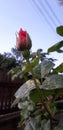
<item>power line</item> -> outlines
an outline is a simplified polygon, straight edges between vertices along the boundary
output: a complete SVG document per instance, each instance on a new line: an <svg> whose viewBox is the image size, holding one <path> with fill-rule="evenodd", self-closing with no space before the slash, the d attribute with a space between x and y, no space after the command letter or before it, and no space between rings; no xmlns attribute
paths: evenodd
<svg viewBox="0 0 63 130"><path fill-rule="evenodd" d="M54 26L57 26L57 24L56 24L54 19L52 17L47 9L46 7L45 9L45 4L44 6L43 1L39 0L40 1L39 4L40 4L42 8L49 17L52 22L53 22Z"/></svg>
<svg viewBox="0 0 63 130"><path fill-rule="evenodd" d="M54 16L57 22L61 24L60 20L58 18L55 13L51 7L51 6L47 0L45 0L45 2L50 10L51 12Z"/></svg>
<svg viewBox="0 0 63 130"><path fill-rule="evenodd" d="M45 14L41 9L35 0L32 0L33 3L40 13L44 18L48 25L49 27L50 25L50 27L54 32L54 29L52 25L48 19Z"/></svg>
<svg viewBox="0 0 63 130"><path fill-rule="evenodd" d="M63 0L58 0L60 5L63 5Z"/></svg>

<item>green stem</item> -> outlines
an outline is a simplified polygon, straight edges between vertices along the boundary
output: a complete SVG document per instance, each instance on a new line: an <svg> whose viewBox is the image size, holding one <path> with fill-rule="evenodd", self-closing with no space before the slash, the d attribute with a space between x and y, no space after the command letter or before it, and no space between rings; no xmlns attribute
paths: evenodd
<svg viewBox="0 0 63 130"><path fill-rule="evenodd" d="M39 96L41 101L44 106L44 107L47 111L49 115L50 119L50 130L52 130L52 116L50 108L49 108L48 104L45 103L42 98L39 87L38 87L34 73L32 68L28 59L27 60L27 64L29 65L30 71L33 77L34 82L38 92L38 96Z"/></svg>
<svg viewBox="0 0 63 130"><path fill-rule="evenodd" d="M43 102L40 92L39 88L37 84L36 79L31 66L29 60L27 60L28 66L29 64L30 71L33 77L34 82L38 92L41 102Z"/></svg>

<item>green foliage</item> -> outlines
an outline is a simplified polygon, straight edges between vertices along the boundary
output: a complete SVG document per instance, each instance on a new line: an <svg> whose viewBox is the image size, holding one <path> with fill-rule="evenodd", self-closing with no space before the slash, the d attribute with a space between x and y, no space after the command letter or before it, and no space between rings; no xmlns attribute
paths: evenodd
<svg viewBox="0 0 63 130"><path fill-rule="evenodd" d="M47 77L46 78L42 85L42 88L46 89L50 89L48 90L53 89L63 88L63 75L59 75L55 74L53 75L51 75Z"/></svg>
<svg viewBox="0 0 63 130"><path fill-rule="evenodd" d="M63 63L60 64L60 65L55 68L53 72L56 73L63 73Z"/></svg>
<svg viewBox="0 0 63 130"><path fill-rule="evenodd" d="M30 51L28 50L22 52L23 56L25 59L29 59L30 55Z"/></svg>
<svg viewBox="0 0 63 130"><path fill-rule="evenodd" d="M49 74L53 68L55 64L52 62L48 60L44 60L41 64L41 78L42 78Z"/></svg>
<svg viewBox="0 0 63 130"><path fill-rule="evenodd" d="M31 89L30 95L29 95L31 100L35 103L37 104L37 103L41 102L40 97L38 94L37 89L33 89L32 91ZM42 100L46 100L48 96L52 95L56 92L53 90L49 90L43 89L39 89L42 99Z"/></svg>
<svg viewBox="0 0 63 130"><path fill-rule="evenodd" d="M61 47L63 47L63 41L61 41L57 43L56 44L49 48L48 49L48 53L56 51L56 52L61 53L63 52L63 50L61 50Z"/></svg>
<svg viewBox="0 0 63 130"><path fill-rule="evenodd" d="M63 95L63 63L62 63L58 66L55 68L54 69L55 64L54 63L54 59L52 58L47 58L47 54L48 55L52 52L56 51L57 52L63 52L61 49L63 46L63 41L61 41L49 48L48 47L47 53L44 53L42 49L38 49L37 52L34 52L32 53L28 50L24 52L22 52L23 57L24 57L22 61L21 69L19 68L14 68L13 71L13 76L15 77L19 76L22 80L24 77L25 81L16 92L15 95L16 98L13 104L11 105L13 106L16 104L18 104L19 109L21 109L21 124L24 123L25 125L25 126L24 130L54 130L63 128L62 123L60 127L60 122L62 122L63 120L63 119L61 116L58 125L59 126L56 126L55 121L57 121L55 117L55 115L57 111L61 111L62 110L58 109L59 104L61 103L61 107L62 107L63 103L59 101L58 103L57 99L62 95ZM58 27L57 29L57 33L61 35L63 35L61 30L62 30L63 27ZM51 127L54 126L53 128ZM59 74L60 73L62 74ZM63 111L63 108L62 109Z"/></svg>
<svg viewBox="0 0 63 130"><path fill-rule="evenodd" d="M29 94L31 100L35 103L38 104L36 103L41 102L40 97L39 97L37 89L34 89L30 92L30 96ZM42 93L43 95L42 90L41 92L39 88L39 90L40 92L42 96L43 96Z"/></svg>
<svg viewBox="0 0 63 130"><path fill-rule="evenodd" d="M21 67L22 55L21 57L19 52L18 54L18 51L13 48L12 50L15 51L13 53L15 54L10 53L6 52L8 53L4 52L4 54L0 54L0 69L2 69L6 70L4 69L9 70L16 67ZM19 58L18 59L18 57L19 57Z"/></svg>
<svg viewBox="0 0 63 130"><path fill-rule="evenodd" d="M16 66L16 59L13 57L9 55L9 52L8 54L4 53L3 56L1 53L0 56L0 69L5 69L10 70L11 68Z"/></svg>
<svg viewBox="0 0 63 130"><path fill-rule="evenodd" d="M56 28L56 32L61 36L63 36L63 26L60 26Z"/></svg>

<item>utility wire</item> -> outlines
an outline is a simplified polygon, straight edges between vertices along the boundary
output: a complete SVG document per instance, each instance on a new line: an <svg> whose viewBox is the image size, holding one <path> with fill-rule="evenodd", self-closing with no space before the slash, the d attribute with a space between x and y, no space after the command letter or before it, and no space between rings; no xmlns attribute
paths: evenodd
<svg viewBox="0 0 63 130"><path fill-rule="evenodd" d="M47 0L45 0L45 2L50 10L51 12L54 16L57 22L61 25L61 22L60 21L51 7L51 6Z"/></svg>
<svg viewBox="0 0 63 130"><path fill-rule="evenodd" d="M58 0L60 5L63 5L63 0Z"/></svg>
<svg viewBox="0 0 63 130"><path fill-rule="evenodd" d="M56 24L54 19L52 17L47 9L46 7L45 9L45 4L44 6L43 1L39 0L40 2L39 3L44 11L45 11L46 15L48 15L50 19L53 23L55 27L58 25Z"/></svg>
<svg viewBox="0 0 63 130"><path fill-rule="evenodd" d="M50 25L50 27L54 32L54 29L52 25L49 21L45 14L41 9L35 0L32 0L33 3L40 13L44 18L48 25L49 27Z"/></svg>

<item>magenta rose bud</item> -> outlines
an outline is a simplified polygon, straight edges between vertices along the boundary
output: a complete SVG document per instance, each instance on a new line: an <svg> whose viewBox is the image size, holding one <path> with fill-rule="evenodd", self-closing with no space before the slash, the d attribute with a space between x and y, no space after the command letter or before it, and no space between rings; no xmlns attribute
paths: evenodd
<svg viewBox="0 0 63 130"><path fill-rule="evenodd" d="M23 51L29 49L27 50L31 49L32 44L29 34L28 35L27 31L23 31L21 28L20 31L16 34L18 34L16 37L16 46L18 50Z"/></svg>

